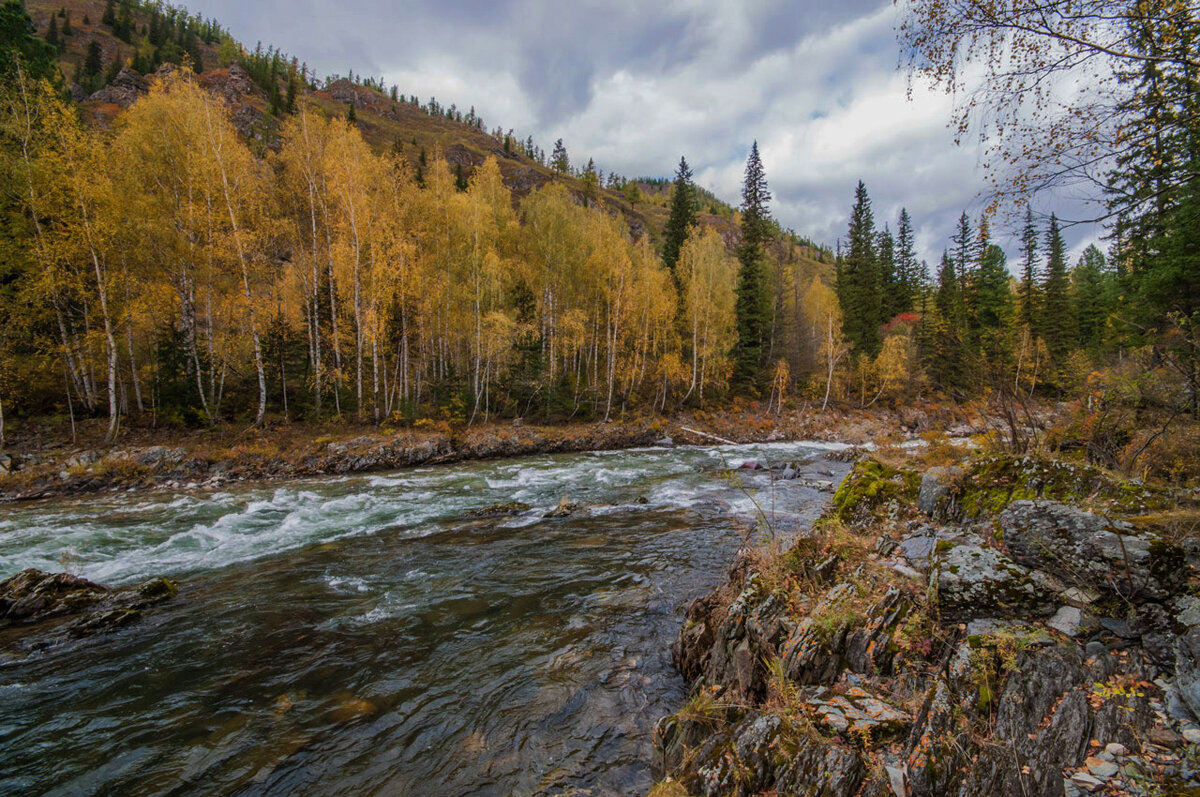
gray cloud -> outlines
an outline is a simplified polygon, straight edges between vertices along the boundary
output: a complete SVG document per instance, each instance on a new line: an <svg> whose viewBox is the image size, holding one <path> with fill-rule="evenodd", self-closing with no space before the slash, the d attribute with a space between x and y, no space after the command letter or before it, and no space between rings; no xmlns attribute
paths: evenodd
<svg viewBox="0 0 1200 797"><path fill-rule="evenodd" d="M398 84L402 92L478 109L488 123L532 135L544 147L563 136L575 163L593 157L601 168L629 175L669 175L681 154L686 154L701 183L735 204L750 141L758 139L775 199L774 211L783 224L831 245L844 231L857 179L867 182L879 223L894 225L901 206L907 206L916 223L923 256L935 263L960 212L978 216L984 183L974 146L956 147L947 128L951 102L944 95L917 90L909 102L904 77L896 73L895 10L890 0L794 3L781 0L671 0L657 4L622 0L566 2L559 0L412 0L401 5L377 0L345 0L337 5L307 0L191 0L190 9L220 19L241 41L273 43L325 74L351 69ZM1077 247L1093 240L1097 231L1080 227L1069 231ZM1015 253L1015 245L1000 232L1001 243Z"/></svg>

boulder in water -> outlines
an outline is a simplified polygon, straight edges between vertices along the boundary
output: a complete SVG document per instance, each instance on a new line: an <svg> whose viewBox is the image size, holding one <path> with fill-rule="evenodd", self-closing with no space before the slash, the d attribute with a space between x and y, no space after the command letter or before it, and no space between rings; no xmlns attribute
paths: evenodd
<svg viewBox="0 0 1200 797"><path fill-rule="evenodd" d="M145 608L173 597L177 592L177 586L167 578L156 578L132 588L111 589L69 573L47 573L30 567L0 583L0 649L37 650L68 640L117 628L137 619Z"/></svg>

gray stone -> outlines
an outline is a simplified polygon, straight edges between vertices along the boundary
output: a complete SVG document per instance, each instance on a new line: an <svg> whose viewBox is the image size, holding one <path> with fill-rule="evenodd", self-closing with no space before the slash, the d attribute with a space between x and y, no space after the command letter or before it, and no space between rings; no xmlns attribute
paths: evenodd
<svg viewBox="0 0 1200 797"><path fill-rule="evenodd" d="M1187 728L1182 731L1183 740L1190 744L1200 744L1200 729L1194 728Z"/></svg>
<svg viewBox="0 0 1200 797"><path fill-rule="evenodd" d="M929 468L923 475L918 495L918 509L930 517L938 520L951 518L955 512L954 490L957 482L964 474L963 469L955 466Z"/></svg>
<svg viewBox="0 0 1200 797"><path fill-rule="evenodd" d="M1106 745L1105 752L1117 758L1122 757L1128 754L1128 750L1124 745L1114 742Z"/></svg>
<svg viewBox="0 0 1200 797"><path fill-rule="evenodd" d="M959 622L979 617L993 618L1008 615L1026 615L1047 616L1055 610L1052 599L1027 570L1002 552L972 544L951 544L936 553L929 583L930 595L936 602L944 618L952 622Z"/></svg>
<svg viewBox="0 0 1200 797"><path fill-rule="evenodd" d="M1077 772L1071 776L1070 780L1078 787L1090 792L1096 791L1104 786L1104 781L1084 772Z"/></svg>
<svg viewBox="0 0 1200 797"><path fill-rule="evenodd" d="M1095 619L1078 608L1071 606L1062 606L1047 622L1048 626L1070 637L1078 637L1087 635L1098 626Z"/></svg>
<svg viewBox="0 0 1200 797"><path fill-rule="evenodd" d="M1087 765L1089 772L1094 776L1101 779L1106 780L1117 774L1119 767L1114 763L1097 758L1088 760Z"/></svg>
<svg viewBox="0 0 1200 797"><path fill-rule="evenodd" d="M907 714L859 687L852 687L839 695L828 695L825 689L818 690L813 698L807 701L808 706L814 710L828 727L837 733L875 740L892 735L907 728L911 721Z"/></svg>
<svg viewBox="0 0 1200 797"><path fill-rule="evenodd" d="M1006 548L1015 560L1027 566L1048 571L1072 585L1103 590L1128 597L1167 599L1183 590L1190 573L1181 547L1148 533L1140 533L1127 523L1116 521L1055 501L1015 501L1000 516Z"/></svg>

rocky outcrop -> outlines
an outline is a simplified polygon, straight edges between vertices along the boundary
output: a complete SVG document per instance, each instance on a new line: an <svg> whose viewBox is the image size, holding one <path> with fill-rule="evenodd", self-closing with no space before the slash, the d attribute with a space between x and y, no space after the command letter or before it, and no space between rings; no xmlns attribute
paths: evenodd
<svg viewBox="0 0 1200 797"><path fill-rule="evenodd" d="M1175 544L1123 522L1052 501L1011 498L1021 491L996 488L998 521L959 521L955 527L937 524L955 516L973 469L938 472L917 484L912 474L861 461L838 490L828 515L846 524L858 542L800 541L773 564L745 558L731 572L731 583L693 603L672 652L694 695L688 709L658 724L657 767L692 794L958 795L964 797L1004 794L1047 795L1185 793L1200 792L1200 772L1186 762L1200 758L1200 672L1200 600L1185 593L1193 573ZM1132 488L1136 507L1154 491ZM1127 489L1115 482L1107 488L1118 499Z"/></svg>
<svg viewBox="0 0 1200 797"><path fill-rule="evenodd" d="M122 68L111 83L87 97L87 101L92 102L115 104L127 109L148 92L148 85L145 79L139 74L126 66Z"/></svg>
<svg viewBox="0 0 1200 797"><path fill-rule="evenodd" d="M931 599L947 621L956 622L982 616L996 617L1019 616L1045 617L1055 612L1055 604L1041 575L1019 565L1001 551L976 544L941 542L942 547L935 555L929 585Z"/></svg>
<svg viewBox="0 0 1200 797"><path fill-rule="evenodd" d="M963 477L965 472L962 468L954 466L929 468L922 476L918 496L918 509L935 520L947 520L956 514L958 509L955 494L958 483Z"/></svg>
<svg viewBox="0 0 1200 797"><path fill-rule="evenodd" d="M164 578L153 579L133 588L110 589L69 573L48 573L35 569L26 569L0 583L0 652L12 653L42 649L68 640L114 629L136 620L146 608L173 597L177 591L175 584Z"/></svg>
<svg viewBox="0 0 1200 797"><path fill-rule="evenodd" d="M1049 501L1016 501L1000 517L1005 547L1018 562L1053 573L1069 584L1103 590L1128 598L1141 597L1162 600L1181 591L1188 578L1188 568L1182 548L1150 534L1137 532L1130 524L1105 518L1062 503Z"/></svg>

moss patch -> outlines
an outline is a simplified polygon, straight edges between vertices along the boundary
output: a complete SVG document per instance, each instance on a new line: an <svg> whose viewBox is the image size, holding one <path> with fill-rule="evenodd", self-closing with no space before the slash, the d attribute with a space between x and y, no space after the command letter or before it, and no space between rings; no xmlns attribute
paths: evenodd
<svg viewBox="0 0 1200 797"><path fill-rule="evenodd" d="M1173 504L1172 496L1162 490L1116 478L1096 468L1067 462L1031 457L992 456L975 460L959 485L956 500L967 519L999 515L1012 501L1040 499L1055 500L1073 504L1105 508L1128 514L1169 507Z"/></svg>
<svg viewBox="0 0 1200 797"><path fill-rule="evenodd" d="M876 521L895 518L915 506L920 484L920 476L916 472L896 469L869 458L858 461L835 493L833 500L833 517L844 523L861 526Z"/></svg>

